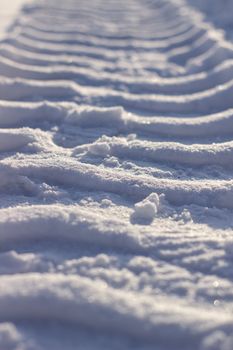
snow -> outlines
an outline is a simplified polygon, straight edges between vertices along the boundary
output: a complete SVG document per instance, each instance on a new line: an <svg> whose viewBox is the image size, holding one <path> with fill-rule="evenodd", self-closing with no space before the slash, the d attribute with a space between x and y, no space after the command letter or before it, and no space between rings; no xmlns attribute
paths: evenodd
<svg viewBox="0 0 233 350"><path fill-rule="evenodd" d="M222 1L216 0L189 0L190 3L195 7L196 7L201 10L205 14L207 18L206 19L213 22L219 29L223 29L222 32L225 36L232 39L233 37L233 30L232 17L233 5L231 0L226 0Z"/></svg>
<svg viewBox="0 0 233 350"><path fill-rule="evenodd" d="M24 0L14 0L10 1L6 0L0 0L0 38L2 39L5 35L5 33L8 28L12 23L12 22L16 17L21 6L25 4L27 2Z"/></svg>
<svg viewBox="0 0 233 350"><path fill-rule="evenodd" d="M34 0L29 2L0 0L0 278L0 350L104 350L233 350L233 214L233 182L232 175L233 153L233 81L232 2L213 0L94 0L90 3L83 0Z"/></svg>
<svg viewBox="0 0 233 350"><path fill-rule="evenodd" d="M154 219L156 215L158 212L160 203L160 199L157 193L152 193L142 201L135 204L135 206L134 211L132 215L132 220L137 221L141 221L144 223L148 221L148 223L151 223Z"/></svg>

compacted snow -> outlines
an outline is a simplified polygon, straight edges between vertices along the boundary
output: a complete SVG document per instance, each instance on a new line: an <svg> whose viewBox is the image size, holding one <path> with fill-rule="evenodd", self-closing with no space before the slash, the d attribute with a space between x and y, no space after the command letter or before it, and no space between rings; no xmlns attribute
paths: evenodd
<svg viewBox="0 0 233 350"><path fill-rule="evenodd" d="M233 10L233 1L231 0L188 0L191 4L201 10L206 17L206 20L211 22L211 21L218 27L224 29L223 33L227 38L232 39L233 39L233 22L232 18Z"/></svg>
<svg viewBox="0 0 233 350"><path fill-rule="evenodd" d="M14 21L18 14L18 12L21 6L27 2L29 0L0 0L0 39L1 39L5 36L8 29L10 29L12 22Z"/></svg>
<svg viewBox="0 0 233 350"><path fill-rule="evenodd" d="M178 0L36 0L25 5L0 43L0 283L0 350L233 350L233 140L233 44L225 38L229 38L226 23L219 18L222 31L214 28L216 15L204 2L199 2Z"/></svg>

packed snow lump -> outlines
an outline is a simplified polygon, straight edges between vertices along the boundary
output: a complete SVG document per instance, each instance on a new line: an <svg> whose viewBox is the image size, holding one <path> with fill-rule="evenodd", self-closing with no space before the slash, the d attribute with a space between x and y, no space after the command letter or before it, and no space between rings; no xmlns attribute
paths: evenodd
<svg viewBox="0 0 233 350"><path fill-rule="evenodd" d="M0 350L233 350L233 84L232 1L214 0L33 0L0 0L0 282Z"/></svg>

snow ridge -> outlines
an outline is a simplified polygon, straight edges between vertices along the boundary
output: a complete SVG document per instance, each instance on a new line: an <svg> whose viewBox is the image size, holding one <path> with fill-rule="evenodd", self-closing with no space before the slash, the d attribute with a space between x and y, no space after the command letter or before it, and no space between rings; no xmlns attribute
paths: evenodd
<svg viewBox="0 0 233 350"><path fill-rule="evenodd" d="M233 346L233 309L232 238L233 182L232 178L233 150L233 45L184 0L94 0L90 3L84 0L35 0L25 6L0 45L0 321L0 350L74 349L213 350L220 349L231 350Z"/></svg>

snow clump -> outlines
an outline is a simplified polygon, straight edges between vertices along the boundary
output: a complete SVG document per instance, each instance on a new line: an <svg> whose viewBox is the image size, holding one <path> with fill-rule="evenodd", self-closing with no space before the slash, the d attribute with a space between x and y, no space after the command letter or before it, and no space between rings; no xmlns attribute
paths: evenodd
<svg viewBox="0 0 233 350"><path fill-rule="evenodd" d="M151 193L150 195L140 202L136 203L134 209L134 211L131 218L135 221L145 221L151 223L154 219L159 210L160 202L160 198L158 194L156 193Z"/></svg>

